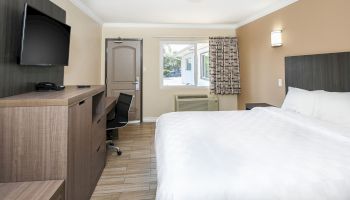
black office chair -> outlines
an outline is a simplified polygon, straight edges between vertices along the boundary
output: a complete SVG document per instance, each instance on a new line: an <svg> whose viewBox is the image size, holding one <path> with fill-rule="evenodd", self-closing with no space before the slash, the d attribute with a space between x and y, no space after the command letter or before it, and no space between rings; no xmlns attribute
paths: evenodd
<svg viewBox="0 0 350 200"><path fill-rule="evenodd" d="M133 96L128 94L120 93L119 97L117 101L114 114L114 118L112 120L108 120L107 123L107 139L106 143L107 143L109 148L114 149L117 153L119 155L123 154L119 147L115 146L112 139L113 139L112 132L114 130L118 131L118 128L122 128L128 124L128 116L131 105L133 98Z"/></svg>

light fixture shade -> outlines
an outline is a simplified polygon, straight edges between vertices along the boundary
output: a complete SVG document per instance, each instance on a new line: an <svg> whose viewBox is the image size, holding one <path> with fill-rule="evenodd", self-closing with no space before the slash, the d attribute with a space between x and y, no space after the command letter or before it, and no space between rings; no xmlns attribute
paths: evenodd
<svg viewBox="0 0 350 200"><path fill-rule="evenodd" d="M282 38L282 30L275 30L277 31L272 31L271 34L271 43L272 47L279 47L283 45Z"/></svg>

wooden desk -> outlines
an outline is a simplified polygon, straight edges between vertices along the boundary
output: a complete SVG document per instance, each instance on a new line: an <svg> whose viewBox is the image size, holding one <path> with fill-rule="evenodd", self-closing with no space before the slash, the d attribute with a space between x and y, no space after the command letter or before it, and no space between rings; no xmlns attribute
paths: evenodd
<svg viewBox="0 0 350 200"><path fill-rule="evenodd" d="M85 99L99 93L104 92L105 88L104 86L92 86L89 88L78 88L75 86L67 86L64 90L58 91L53 91L37 92L35 91L18 95L2 98L0 98L0 107L16 107L20 106L24 107L47 106L66 106L71 105L78 102L83 99Z"/></svg>
<svg viewBox="0 0 350 200"><path fill-rule="evenodd" d="M106 97L106 101L105 112L107 114L112 111L116 104L117 98L115 97Z"/></svg>
<svg viewBox="0 0 350 200"><path fill-rule="evenodd" d="M64 187L64 180L53 180L51 181L46 181L26 182L4 183L0 183L0 198L3 200L65 200Z"/></svg>
<svg viewBox="0 0 350 200"><path fill-rule="evenodd" d="M105 86L91 86L91 88L78 88L75 86L69 86L64 90L60 91L40 92L32 92L5 98L0 98L0 182L18 182L35 181L58 180L65 180L66 200L74 200L89 199L95 187L104 168L106 159L106 147L105 143L106 137L105 98Z"/></svg>

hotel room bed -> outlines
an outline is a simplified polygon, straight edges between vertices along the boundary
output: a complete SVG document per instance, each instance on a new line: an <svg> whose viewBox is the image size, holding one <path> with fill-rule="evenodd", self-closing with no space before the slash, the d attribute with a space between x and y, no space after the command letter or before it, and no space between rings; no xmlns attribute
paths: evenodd
<svg viewBox="0 0 350 200"><path fill-rule="evenodd" d="M287 97L281 109L272 107L264 108L256 108L250 111L200 112L169 113L160 117L157 122L155 143L156 147L158 181L157 200L325 200L350 200L350 194L350 60L350 52L290 57L286 57L286 88L288 92Z"/></svg>
<svg viewBox="0 0 350 200"><path fill-rule="evenodd" d="M350 129L330 123L277 108L256 108L251 111L201 112L168 113L158 119L156 133L156 143L158 178L157 200L200 200L257 199L261 200L268 199L308 199L350 199Z"/></svg>

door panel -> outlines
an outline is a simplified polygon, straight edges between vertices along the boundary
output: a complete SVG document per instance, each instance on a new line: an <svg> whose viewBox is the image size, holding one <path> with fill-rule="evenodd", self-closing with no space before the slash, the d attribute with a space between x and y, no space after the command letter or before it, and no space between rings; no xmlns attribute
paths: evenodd
<svg viewBox="0 0 350 200"><path fill-rule="evenodd" d="M114 66L112 70L113 76L112 75L113 79L112 78L113 83L124 82L133 82L135 81L136 73L135 75L136 67L136 53L137 53L135 48L127 46L117 46L113 48L112 47L113 57L113 62ZM126 71L125 68L126 66L129 66Z"/></svg>
<svg viewBox="0 0 350 200"><path fill-rule="evenodd" d="M141 120L141 111L142 107L141 102L141 83L142 85L141 75L142 71L141 66L141 41L137 40L109 40L107 43L107 92L108 96L114 96L118 97L121 92L132 95L134 96L129 115L129 120Z"/></svg>

